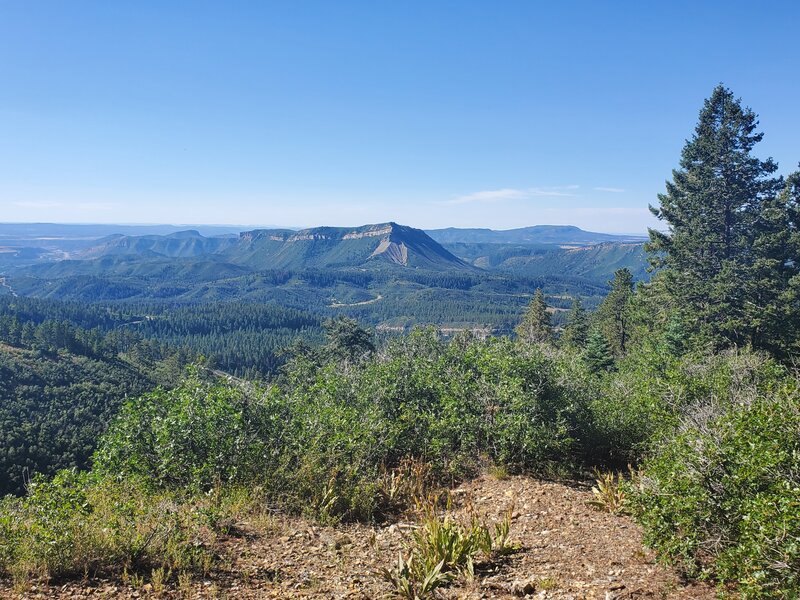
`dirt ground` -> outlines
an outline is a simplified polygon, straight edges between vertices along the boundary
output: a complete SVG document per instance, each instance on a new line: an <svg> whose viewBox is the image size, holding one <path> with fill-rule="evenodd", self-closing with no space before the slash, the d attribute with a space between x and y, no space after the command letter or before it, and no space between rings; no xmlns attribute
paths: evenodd
<svg viewBox="0 0 800 600"><path fill-rule="evenodd" d="M628 517L599 512L585 504L592 496L588 486L543 481L522 477L495 478L486 475L452 491L454 512L463 511L467 505L496 522L513 506L510 541L520 546L520 550L493 564L477 569L473 581L458 580L441 591L441 599L499 599L522 598L573 600L669 599L715 599L715 589L705 585L682 583L673 571L656 564L652 553L643 548L640 529ZM369 599L386 598L391 590L378 571L395 563L415 525L410 519L383 526L352 525L322 526L297 518L277 517L268 528L245 522L237 524L236 535L225 536L219 550L222 566L204 578L154 582L149 577L131 581L91 579L57 584L32 584L26 589L14 589L9 581L0 581L0 598L221 598L254 599L262 598Z"/></svg>

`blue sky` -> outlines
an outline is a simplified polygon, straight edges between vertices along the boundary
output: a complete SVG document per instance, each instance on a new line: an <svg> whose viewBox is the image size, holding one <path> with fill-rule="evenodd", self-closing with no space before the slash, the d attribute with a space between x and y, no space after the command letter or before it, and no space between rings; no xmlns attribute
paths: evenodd
<svg viewBox="0 0 800 600"><path fill-rule="evenodd" d="M757 154L776 158L785 174L800 162L800 47L797 36L800 2L538 2L532 1L276 2L125 2L0 1L0 221L263 224L294 226L351 225L392 220L420 227L458 226L507 228L538 224L575 224L591 230L638 233L653 223L647 210L675 166L685 139L690 136L703 100L722 81L759 114L766 137Z"/></svg>

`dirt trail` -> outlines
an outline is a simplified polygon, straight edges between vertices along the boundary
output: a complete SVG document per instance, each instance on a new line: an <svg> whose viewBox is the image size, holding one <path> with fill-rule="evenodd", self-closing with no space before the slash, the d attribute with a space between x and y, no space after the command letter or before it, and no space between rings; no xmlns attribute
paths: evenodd
<svg viewBox="0 0 800 600"><path fill-rule="evenodd" d="M706 585L684 585L672 571L656 564L653 555L642 547L640 529L627 517L598 512L586 505L592 493L584 486L547 482L517 476L501 480L484 476L453 491L457 512L467 503L493 520L499 520L511 504L515 505L510 540L521 545L521 550L481 573L471 582L459 582L443 590L441 599L497 599L526 598L561 600L693 599L702 600L715 598L714 590ZM394 563L413 524L403 522L383 527L360 525L328 527L293 518L278 518L269 532L256 533L251 524L241 522L242 534L226 538L219 549L226 567L179 590L174 582L160 597L173 598L237 598L375 599L386 597L390 588L375 574L380 568ZM16 598L156 598L152 585L145 583L137 588L111 580L90 580L55 586L39 586L21 594L0 582L0 597Z"/></svg>
<svg viewBox="0 0 800 600"><path fill-rule="evenodd" d="M345 303L337 302L333 300L329 307L334 308L349 307L369 305L377 302L383 299L383 295L379 294L376 297L368 300L351 303Z"/></svg>

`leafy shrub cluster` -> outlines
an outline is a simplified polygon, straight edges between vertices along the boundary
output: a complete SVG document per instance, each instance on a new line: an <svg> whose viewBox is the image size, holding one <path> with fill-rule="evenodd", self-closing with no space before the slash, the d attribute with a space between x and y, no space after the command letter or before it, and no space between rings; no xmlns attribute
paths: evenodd
<svg viewBox="0 0 800 600"><path fill-rule="evenodd" d="M736 584L745 598L795 598L800 588L800 393L796 381L787 379L766 390L740 382L729 398L718 398L694 405L685 414L680 427L646 460L635 498L639 519L645 527L647 540L661 555L682 568L688 575L716 579L722 584Z"/></svg>
<svg viewBox="0 0 800 600"><path fill-rule="evenodd" d="M447 482L475 473L488 459L516 471L545 472L576 463L585 417L580 393L562 373L564 366L537 347L521 347L508 340L481 340L463 337L446 344L431 331L420 331L394 342L370 360L333 359L325 361L299 354L293 361L282 384L265 388L225 385L192 378L175 390L154 392L127 404L95 456L97 471L119 478L138 476L159 489L187 489L202 493L220 480L229 484L259 484L281 505L327 518L368 519L388 508L380 504L389 497L381 489L382 474L413 458L430 466L432 478Z"/></svg>
<svg viewBox="0 0 800 600"><path fill-rule="evenodd" d="M148 556L181 556L172 561L188 567L191 561L182 555L183 541L200 535L192 502L220 489L258 487L270 504L326 520L384 518L432 482L448 482L473 474L490 460L512 471L548 473L579 463L586 424L585 402L569 374L574 364L540 346L522 346L506 339L481 340L464 335L446 344L433 331L417 331L367 358L358 354L296 352L281 382L267 387L205 380L196 372L174 390L158 390L127 403L100 443L90 475L65 472L52 481L36 480L25 499L7 499L0 510L4 541L0 554L0 570L56 575L140 562ZM169 551L157 544L162 538L178 544ZM147 523L170 529L148 535ZM147 550L138 550L141 537L148 540Z"/></svg>
<svg viewBox="0 0 800 600"><path fill-rule="evenodd" d="M642 457L664 442L663 436L681 425L684 415L699 406L728 403L744 395L758 393L766 393L788 377L785 369L774 361L748 351L730 351L714 354L701 352L675 356L656 346L642 348L618 361L616 372L603 374L594 386L589 404L592 427L592 463L605 461L611 466L621 468L638 463ZM591 380L584 385L592 386Z"/></svg>

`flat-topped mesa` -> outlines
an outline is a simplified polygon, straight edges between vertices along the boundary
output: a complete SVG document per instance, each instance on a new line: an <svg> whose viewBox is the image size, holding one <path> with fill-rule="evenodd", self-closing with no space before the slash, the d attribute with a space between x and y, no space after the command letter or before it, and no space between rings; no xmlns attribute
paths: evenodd
<svg viewBox="0 0 800 600"><path fill-rule="evenodd" d="M241 232L238 237L205 237L192 230L166 235L128 236L112 236L105 239L100 244L83 251L81 258L99 258L111 255L141 256L145 259L172 257L177 258L206 259L217 264L228 263L237 267L260 269L308 269L381 267L384 262L405 267L438 270L475 270L473 266L456 257L421 230L391 222L353 227L323 227L309 228L298 231L286 229L257 229Z"/></svg>
<svg viewBox="0 0 800 600"><path fill-rule="evenodd" d="M247 264L261 268L303 268L362 267L369 263L377 267L379 263L384 262L405 267L441 270L474 270L473 266L466 263L452 254L421 230L391 222L352 227L317 227L297 231L285 230L254 230L240 234L240 248L229 251L226 255L239 264Z"/></svg>
<svg viewBox="0 0 800 600"><path fill-rule="evenodd" d="M365 238L389 236L401 229L411 230L411 228L400 226L392 222L379 224L367 225L355 228L331 227L324 227L310 228L297 231L259 229L240 233L239 240L245 242L251 242L266 239L271 241L290 242L315 241L357 240Z"/></svg>

